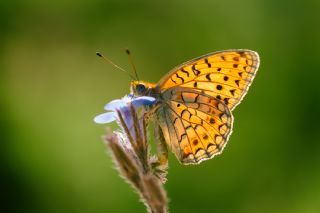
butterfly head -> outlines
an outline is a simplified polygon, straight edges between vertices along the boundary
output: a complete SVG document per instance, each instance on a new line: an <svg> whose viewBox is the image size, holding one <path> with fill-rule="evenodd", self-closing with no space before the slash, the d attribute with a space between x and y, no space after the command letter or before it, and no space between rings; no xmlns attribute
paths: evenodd
<svg viewBox="0 0 320 213"><path fill-rule="evenodd" d="M131 84L131 93L132 93L137 96L148 96L148 95L150 92L154 87L154 85L150 83L142 81L132 81Z"/></svg>

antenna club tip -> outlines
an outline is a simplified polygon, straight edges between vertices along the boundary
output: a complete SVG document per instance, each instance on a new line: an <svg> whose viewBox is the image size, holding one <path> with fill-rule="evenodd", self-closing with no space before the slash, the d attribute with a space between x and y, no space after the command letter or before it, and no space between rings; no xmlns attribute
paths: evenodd
<svg viewBox="0 0 320 213"><path fill-rule="evenodd" d="M102 54L100 52L96 52L96 55L100 57L102 57Z"/></svg>
<svg viewBox="0 0 320 213"><path fill-rule="evenodd" d="M130 54L130 50L129 49L125 49L126 52L129 56Z"/></svg>

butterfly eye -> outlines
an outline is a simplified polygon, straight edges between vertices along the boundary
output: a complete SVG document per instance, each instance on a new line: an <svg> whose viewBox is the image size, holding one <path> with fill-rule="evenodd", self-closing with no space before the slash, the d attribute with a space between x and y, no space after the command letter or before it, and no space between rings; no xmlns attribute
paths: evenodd
<svg viewBox="0 0 320 213"><path fill-rule="evenodd" d="M141 84L137 84L136 87L136 91L141 94L145 93L146 89L145 85Z"/></svg>

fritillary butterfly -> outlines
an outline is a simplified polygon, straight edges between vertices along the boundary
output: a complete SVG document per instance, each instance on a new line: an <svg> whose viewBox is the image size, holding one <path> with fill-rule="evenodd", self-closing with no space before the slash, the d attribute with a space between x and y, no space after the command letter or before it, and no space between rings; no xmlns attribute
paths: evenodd
<svg viewBox="0 0 320 213"><path fill-rule="evenodd" d="M232 111L241 102L254 78L259 66L259 56L256 52L249 50L227 50L212 53L193 59L175 68L166 75L156 84L140 81L133 81L131 84L131 90L134 95L139 96L150 96L156 98L157 102L152 113L157 125L159 125L165 141L167 145L174 153L181 163L186 164L197 164L205 160L210 159L222 152L227 142L232 130L233 120Z"/></svg>

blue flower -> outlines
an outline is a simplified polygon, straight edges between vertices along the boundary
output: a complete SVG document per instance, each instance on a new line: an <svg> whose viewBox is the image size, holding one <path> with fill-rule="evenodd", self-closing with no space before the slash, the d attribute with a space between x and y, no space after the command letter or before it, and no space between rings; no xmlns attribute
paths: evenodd
<svg viewBox="0 0 320 213"><path fill-rule="evenodd" d="M125 120L126 124L128 124L127 119L130 117L131 113L130 106L133 106L136 111L138 111L141 107L143 108L151 106L155 103L156 99L155 98L146 96L136 97L132 95L128 95L121 99L117 99L112 101L105 105L104 109L110 112L108 112L101 114L95 117L94 120L96 123L101 124L110 123L118 119L118 116L116 111L119 111L122 115ZM127 125L130 126L132 125Z"/></svg>
<svg viewBox="0 0 320 213"><path fill-rule="evenodd" d="M122 129L124 133L126 128L127 129L132 138L136 139L137 137L134 126L135 125L139 127L139 132L138 133L140 137L144 137L143 127L144 123L143 116L147 111L149 107L156 103L156 98L145 96L137 97L131 94L126 96L121 99L117 99L112 101L105 105L104 109L108 111L108 112L99 115L94 118L94 122L101 124L110 123L116 120ZM134 119L132 113L132 106L138 119L138 123L134 124ZM120 122L119 114L119 112L124 122Z"/></svg>

